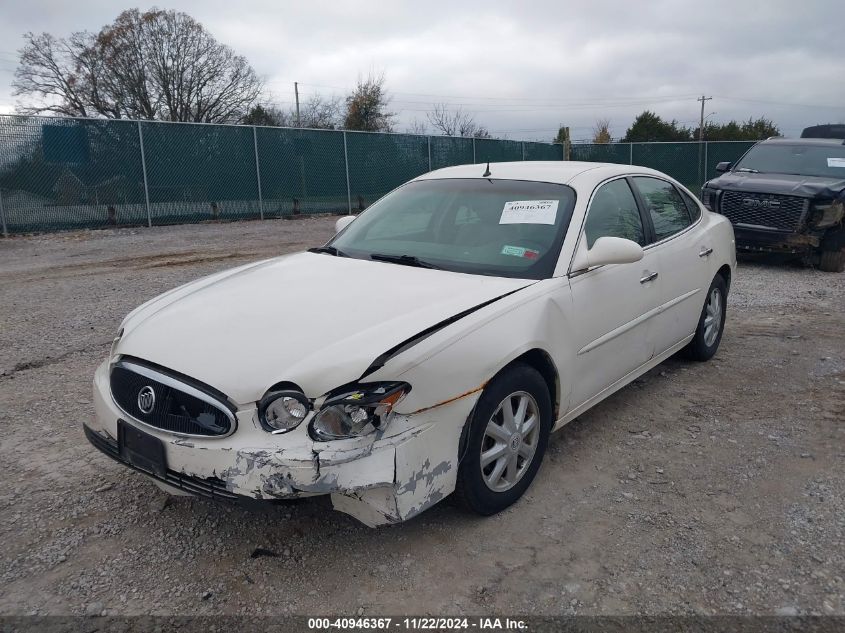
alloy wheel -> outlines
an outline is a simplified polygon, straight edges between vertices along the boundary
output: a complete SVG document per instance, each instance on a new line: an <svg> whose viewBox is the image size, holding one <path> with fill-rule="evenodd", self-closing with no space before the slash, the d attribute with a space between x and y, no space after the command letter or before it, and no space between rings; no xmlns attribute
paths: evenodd
<svg viewBox="0 0 845 633"><path fill-rule="evenodd" d="M504 492L515 486L528 470L536 451L540 435L540 419L539 408L533 396L526 392L520 391L511 394L502 400L487 423L481 445L480 462L483 479L488 488L495 492Z"/></svg>
<svg viewBox="0 0 845 633"><path fill-rule="evenodd" d="M718 288L713 288L710 294L705 308L704 331L704 342L708 347L712 347L718 336L721 327L722 315L722 303L721 294Z"/></svg>

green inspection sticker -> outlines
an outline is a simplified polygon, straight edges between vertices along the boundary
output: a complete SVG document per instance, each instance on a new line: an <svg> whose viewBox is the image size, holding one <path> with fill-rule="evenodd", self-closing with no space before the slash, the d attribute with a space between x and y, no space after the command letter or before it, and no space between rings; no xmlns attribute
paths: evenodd
<svg viewBox="0 0 845 633"><path fill-rule="evenodd" d="M508 245L504 245L501 250L501 254L531 259L537 259L539 255L539 251L526 248Z"/></svg>

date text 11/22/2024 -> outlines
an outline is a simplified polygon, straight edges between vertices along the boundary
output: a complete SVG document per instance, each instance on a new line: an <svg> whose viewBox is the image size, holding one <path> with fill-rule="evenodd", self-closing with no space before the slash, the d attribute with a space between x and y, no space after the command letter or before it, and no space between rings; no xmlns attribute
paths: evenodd
<svg viewBox="0 0 845 633"><path fill-rule="evenodd" d="M403 630L502 630L523 631L528 629L527 623L520 619L489 617L404 617L400 618L384 617L341 617L331 618L308 618L308 630L315 630Z"/></svg>

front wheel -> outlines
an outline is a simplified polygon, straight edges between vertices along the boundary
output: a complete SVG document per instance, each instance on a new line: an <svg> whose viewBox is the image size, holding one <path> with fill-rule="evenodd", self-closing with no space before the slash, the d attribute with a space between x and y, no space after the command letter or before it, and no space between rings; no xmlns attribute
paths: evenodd
<svg viewBox="0 0 845 633"><path fill-rule="evenodd" d="M527 365L519 364L506 369L489 383L480 397L470 421L465 451L459 467L455 498L459 505L484 516L495 514L516 502L530 485L539 468L545 452L552 423L552 405L547 385L538 371Z"/></svg>
<svg viewBox="0 0 845 633"><path fill-rule="evenodd" d="M845 271L845 247L842 247L836 250L822 250L819 255L819 270L826 272L841 272Z"/></svg>
<svg viewBox="0 0 845 633"><path fill-rule="evenodd" d="M716 275L712 282L693 338L684 350L686 356L693 360L706 361L714 356L719 346L723 332L726 313L727 285L721 275Z"/></svg>

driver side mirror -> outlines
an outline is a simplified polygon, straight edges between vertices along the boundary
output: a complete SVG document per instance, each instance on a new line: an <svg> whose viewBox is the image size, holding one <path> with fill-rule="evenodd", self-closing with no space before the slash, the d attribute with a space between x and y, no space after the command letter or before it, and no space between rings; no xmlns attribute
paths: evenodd
<svg viewBox="0 0 845 633"><path fill-rule="evenodd" d="M611 264L625 264L640 261L644 255L642 247L634 241L618 237L604 236L598 238L589 250L582 241L572 265L572 272L584 271L594 267Z"/></svg>
<svg viewBox="0 0 845 633"><path fill-rule="evenodd" d="M728 161L718 162L715 168L716 173L724 173L730 170L732 163Z"/></svg>
<svg viewBox="0 0 845 633"><path fill-rule="evenodd" d="M335 226L335 232L338 233L344 229L354 220L356 216L351 215L347 215L340 218L336 221Z"/></svg>

